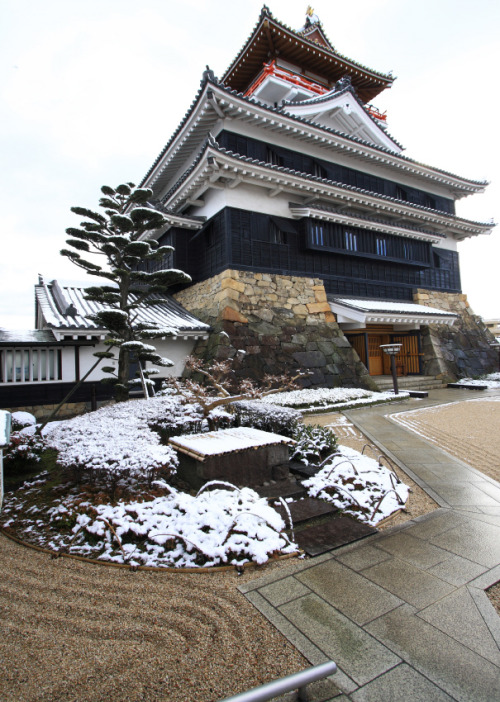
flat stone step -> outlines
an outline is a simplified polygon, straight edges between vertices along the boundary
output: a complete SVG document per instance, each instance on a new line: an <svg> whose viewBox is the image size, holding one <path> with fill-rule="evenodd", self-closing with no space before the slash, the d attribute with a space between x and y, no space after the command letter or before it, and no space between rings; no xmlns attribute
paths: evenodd
<svg viewBox="0 0 500 702"><path fill-rule="evenodd" d="M447 388L458 389L481 390L488 390L488 385L470 384L448 383Z"/></svg>
<svg viewBox="0 0 500 702"><path fill-rule="evenodd" d="M303 463L299 462L290 462L289 466L290 472L297 476L301 479L308 478L314 476L318 472L318 468L314 466L307 465Z"/></svg>
<svg viewBox="0 0 500 702"><path fill-rule="evenodd" d="M265 497L269 499L282 497L286 498L290 497L295 498L300 498L306 494L306 490L301 484L294 480L294 481L285 480L259 486L253 488L261 497Z"/></svg>
<svg viewBox="0 0 500 702"><path fill-rule="evenodd" d="M288 504L294 527L305 523L320 517L331 516L338 514L338 509L328 502L314 498L306 497ZM273 504L274 509L279 512L288 526L288 516L283 506L279 504Z"/></svg>
<svg viewBox="0 0 500 702"><path fill-rule="evenodd" d="M296 540L301 549L305 551L309 556L317 556L325 552L335 549L352 542L359 540L377 532L375 528L366 525L346 516L339 516L324 523L304 528L295 534Z"/></svg>

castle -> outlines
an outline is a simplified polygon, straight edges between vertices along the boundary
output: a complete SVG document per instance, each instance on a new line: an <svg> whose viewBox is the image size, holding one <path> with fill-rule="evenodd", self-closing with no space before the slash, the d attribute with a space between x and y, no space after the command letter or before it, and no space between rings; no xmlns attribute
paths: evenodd
<svg viewBox="0 0 500 702"><path fill-rule="evenodd" d="M379 73L337 53L316 16L309 10L304 27L296 32L278 21L265 5L254 29L220 81L207 66L198 94L178 127L141 183L153 190L156 204L172 219L168 230L161 234L161 244L173 245L175 252L159 265L183 269L192 276L193 284L175 295L183 305L217 332L200 344L196 352L208 358L229 356L239 349L246 351L239 372L257 375L299 366L310 371L312 385L373 385L374 377L390 372L380 346L391 341L403 344L397 360L402 373L450 377L479 374L495 367L496 353L489 348L490 338L480 320L473 315L461 290L457 241L489 232L492 225L466 220L455 213L455 202L464 196L482 192L486 185L409 159L387 128L386 117L371 102L394 82L392 75Z"/></svg>

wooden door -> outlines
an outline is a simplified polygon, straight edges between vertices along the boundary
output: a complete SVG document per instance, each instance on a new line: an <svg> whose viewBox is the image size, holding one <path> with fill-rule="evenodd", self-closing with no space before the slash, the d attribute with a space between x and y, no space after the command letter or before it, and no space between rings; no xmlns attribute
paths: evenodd
<svg viewBox="0 0 500 702"><path fill-rule="evenodd" d="M370 375L383 375L384 373L383 353L379 346L383 343L383 337L380 335L376 335L368 334L368 341L369 363L369 371Z"/></svg>
<svg viewBox="0 0 500 702"><path fill-rule="evenodd" d="M420 374L420 359L421 355L419 351L419 340L417 334L409 334L405 335L392 335L390 340L398 343L402 343L402 348L400 353L396 358L404 369L404 374Z"/></svg>

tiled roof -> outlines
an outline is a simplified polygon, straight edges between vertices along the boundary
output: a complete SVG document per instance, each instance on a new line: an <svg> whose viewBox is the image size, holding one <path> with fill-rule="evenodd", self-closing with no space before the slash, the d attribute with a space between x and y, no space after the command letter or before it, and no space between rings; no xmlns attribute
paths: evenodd
<svg viewBox="0 0 500 702"><path fill-rule="evenodd" d="M289 37L291 35L305 44L328 57L334 62L331 66L338 64L344 64L346 69L352 68L354 73L363 74L366 80L371 80L373 85L378 83L379 87L378 92L391 85L394 80L394 76L376 71L346 57L334 50L331 41L324 35L329 47L307 36L308 32L297 31L280 22L273 16L268 7L264 4L257 22L236 56L224 74L222 80L223 82L228 81L236 66L241 62L251 44L252 40L258 38L257 31L262 24L267 22L267 27L275 29L277 35L282 34ZM325 33L320 23L321 32ZM253 46L255 47L255 40Z"/></svg>
<svg viewBox="0 0 500 702"><path fill-rule="evenodd" d="M79 346L92 345L93 342L83 337L77 339L65 340L57 339L53 331L49 329L37 330L8 330L0 329L0 346L5 347L12 347L16 348L20 347L57 346Z"/></svg>
<svg viewBox="0 0 500 702"><path fill-rule="evenodd" d="M0 329L0 345L5 346L44 345L54 345L57 343L54 335L51 330L8 330Z"/></svg>
<svg viewBox="0 0 500 702"><path fill-rule="evenodd" d="M42 277L40 284L35 286L36 301L41 311L46 327L58 330L71 330L97 333L102 331L95 322L89 320L87 316L107 308L99 303L85 299L85 288L99 284L91 281L80 282L62 281L52 281L46 284ZM202 334L209 330L209 326L199 320L188 312L171 296L166 296L167 302L152 306L145 306L137 311L137 321L148 324L156 323L160 329L165 330L165 335ZM159 295L151 295L151 299L160 299Z"/></svg>
<svg viewBox="0 0 500 702"><path fill-rule="evenodd" d="M272 107L258 100L254 97L246 97L241 93L226 87L215 81L210 81L205 77L197 94L178 126L165 146L161 151L144 177L141 182L141 187L145 185L149 177L168 151L171 145L179 134L201 100L206 87L210 85L229 96L251 105L256 105L261 109L274 115L289 119L306 126L321 130L326 134L342 138L360 146L369 148L419 168L429 169L443 177L457 179L475 186L487 186L489 181L481 181L465 178L456 174L419 162L401 153L380 145L369 142L358 137L316 123L308 119L296 116L286 111L285 107ZM390 137L396 143L394 139Z"/></svg>
<svg viewBox="0 0 500 702"><path fill-rule="evenodd" d="M328 301L364 312L396 314L414 314L431 316L456 317L457 315L448 311L408 302L383 300L360 298L342 298L328 294Z"/></svg>
<svg viewBox="0 0 500 702"><path fill-rule="evenodd" d="M360 224L365 223L369 224L382 225L393 227L397 226L398 229L404 229L410 232L417 232L439 238L446 239L446 234L427 229L414 225L410 225L400 222L396 225L387 219L370 215L370 216L357 213L348 215L353 220L359 220ZM305 205L289 202L289 209L309 209L313 215L315 211L322 213L329 213L333 215L337 214L337 210L328 205L325 205L320 201Z"/></svg>
<svg viewBox="0 0 500 702"><path fill-rule="evenodd" d="M212 136L209 134L198 154L189 167L167 193L163 198L165 202L169 199L188 177L200 162L208 148L231 157L238 161L255 165L272 171L306 179L312 182L322 183L326 185L333 186L346 191L377 198L385 202L392 202L413 209L417 212L428 212L447 219L451 222L465 222L469 225L473 225L493 227L494 223L485 223L466 220L455 215L378 193L306 173L254 159L235 153L220 146Z"/></svg>

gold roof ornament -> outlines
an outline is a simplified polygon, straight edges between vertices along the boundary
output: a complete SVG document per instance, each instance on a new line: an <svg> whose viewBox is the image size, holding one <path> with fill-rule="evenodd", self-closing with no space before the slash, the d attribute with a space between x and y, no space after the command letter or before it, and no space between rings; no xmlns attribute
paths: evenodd
<svg viewBox="0 0 500 702"><path fill-rule="evenodd" d="M318 17L314 12L314 10L311 5L308 5L306 12L306 26L313 24L319 23L319 19Z"/></svg>

